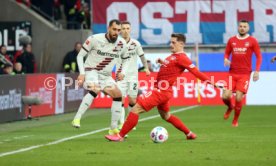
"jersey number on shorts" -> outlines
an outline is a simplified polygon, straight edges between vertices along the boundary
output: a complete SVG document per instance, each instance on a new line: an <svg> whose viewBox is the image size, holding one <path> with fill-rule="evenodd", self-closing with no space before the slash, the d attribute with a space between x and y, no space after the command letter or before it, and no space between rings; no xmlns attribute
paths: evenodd
<svg viewBox="0 0 276 166"><path fill-rule="evenodd" d="M137 83L134 83L133 86L133 90L136 90L137 88Z"/></svg>
<svg viewBox="0 0 276 166"><path fill-rule="evenodd" d="M146 99L147 98L152 94L152 91L149 92L144 95Z"/></svg>

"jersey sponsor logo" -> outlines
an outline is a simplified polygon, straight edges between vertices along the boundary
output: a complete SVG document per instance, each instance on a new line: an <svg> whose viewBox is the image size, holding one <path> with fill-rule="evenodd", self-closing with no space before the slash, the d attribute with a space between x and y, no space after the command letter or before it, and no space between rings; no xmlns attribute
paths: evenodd
<svg viewBox="0 0 276 166"><path fill-rule="evenodd" d="M136 54L136 52L132 51L133 52L128 52L128 55L131 56L135 56Z"/></svg>
<svg viewBox="0 0 276 166"><path fill-rule="evenodd" d="M106 52L101 52L103 51L99 50L97 52L98 55L111 57L118 58L119 58L119 55L118 54L114 54Z"/></svg>
<svg viewBox="0 0 276 166"><path fill-rule="evenodd" d="M243 47L236 47L238 48L233 48L233 51L236 52L246 52L247 50L247 48Z"/></svg>

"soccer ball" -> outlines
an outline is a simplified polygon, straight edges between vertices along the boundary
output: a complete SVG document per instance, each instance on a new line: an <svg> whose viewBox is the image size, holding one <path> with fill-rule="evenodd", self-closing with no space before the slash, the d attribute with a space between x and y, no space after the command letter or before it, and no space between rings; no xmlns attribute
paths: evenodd
<svg viewBox="0 0 276 166"><path fill-rule="evenodd" d="M168 138L168 134L167 130L164 127L158 126L154 128L153 128L151 132L150 131L150 136L151 140L155 143L161 143L165 142Z"/></svg>

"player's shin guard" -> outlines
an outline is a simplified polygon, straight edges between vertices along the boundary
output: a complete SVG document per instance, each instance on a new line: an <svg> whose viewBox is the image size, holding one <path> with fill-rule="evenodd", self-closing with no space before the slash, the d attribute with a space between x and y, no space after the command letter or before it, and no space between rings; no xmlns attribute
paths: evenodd
<svg viewBox="0 0 276 166"><path fill-rule="evenodd" d="M234 121L238 121L238 119L240 115L242 108L242 101L240 101L238 102L237 100L234 108L235 110Z"/></svg>
<svg viewBox="0 0 276 166"><path fill-rule="evenodd" d="M175 127L186 134L186 135L190 133L190 131L181 120L177 117L173 115L170 115L170 116L166 121L170 123Z"/></svg>
<svg viewBox="0 0 276 166"><path fill-rule="evenodd" d="M118 121L120 120L121 114L122 98L120 97L116 98L113 98L113 101L111 109L111 125L110 127L112 130L118 128Z"/></svg>
<svg viewBox="0 0 276 166"><path fill-rule="evenodd" d="M82 116L87 110L90 106L94 99L97 95L95 92L91 91L90 92L86 94L82 100L81 104L80 105L77 113L74 118L75 119L81 119Z"/></svg>
<svg viewBox="0 0 276 166"><path fill-rule="evenodd" d="M138 114L131 112L130 112L120 132L121 133L119 133L122 138L124 138L124 136L136 126L138 122L139 116Z"/></svg>

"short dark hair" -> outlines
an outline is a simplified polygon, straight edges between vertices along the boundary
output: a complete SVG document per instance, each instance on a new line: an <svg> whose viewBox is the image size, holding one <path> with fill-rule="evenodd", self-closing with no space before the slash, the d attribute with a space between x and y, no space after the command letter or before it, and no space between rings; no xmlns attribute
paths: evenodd
<svg viewBox="0 0 276 166"><path fill-rule="evenodd" d="M240 23L248 23L249 24L248 20L243 19L238 22Z"/></svg>
<svg viewBox="0 0 276 166"><path fill-rule="evenodd" d="M132 24L128 21L122 21L121 23L122 25L125 24L131 25Z"/></svg>
<svg viewBox="0 0 276 166"><path fill-rule="evenodd" d="M178 33L174 33L170 36L173 37L177 38L177 41L182 41L184 44L186 41L186 36L183 34Z"/></svg>
<svg viewBox="0 0 276 166"><path fill-rule="evenodd" d="M121 23L118 19L114 19L110 21L109 22L109 26L110 28L113 24L114 23L118 25L121 25Z"/></svg>

